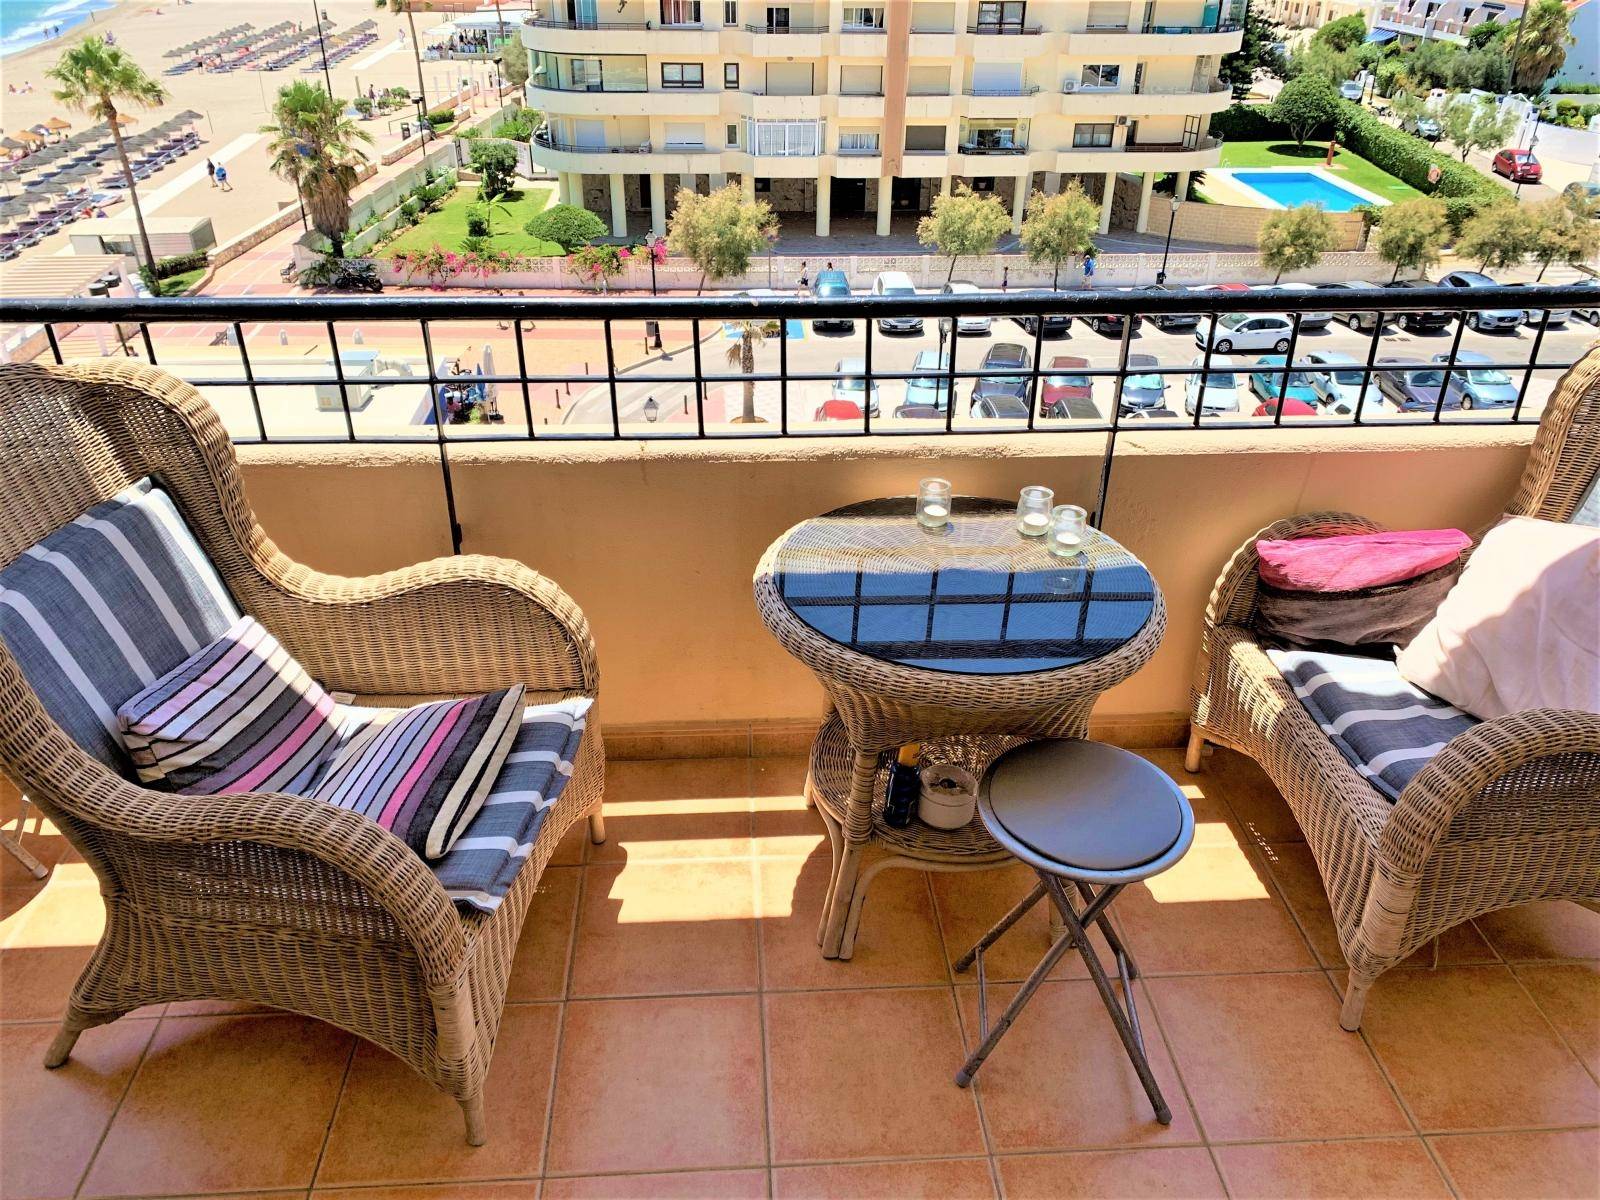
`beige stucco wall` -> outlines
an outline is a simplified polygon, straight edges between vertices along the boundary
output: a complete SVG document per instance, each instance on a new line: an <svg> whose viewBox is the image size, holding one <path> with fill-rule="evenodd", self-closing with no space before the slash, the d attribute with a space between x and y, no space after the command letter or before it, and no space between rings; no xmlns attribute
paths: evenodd
<svg viewBox="0 0 1600 1200"><path fill-rule="evenodd" d="M1104 434L817 441L743 446L731 443L527 444L451 448L465 550L519 558L560 582L586 610L599 646L607 726L694 722L747 722L814 717L822 695L807 673L778 649L757 620L749 585L754 566L772 540L804 517L859 499L911 492L921 476L940 473L965 493L1010 496L1028 482L1052 485L1061 501L1094 503ZM1532 429L1371 429L1264 432L1124 432L1119 436L1106 528L1149 564L1166 596L1171 618L1165 644L1143 672L1105 696L1100 713L1164 717L1184 710L1201 614L1220 565L1245 536L1280 516L1322 509L1352 510L1400 527L1482 526L1502 508L1521 470ZM449 552L436 449L424 447L242 447L247 489L266 530L287 553L318 568L351 575L379 570ZM440 635L472 637L472 613L462 613L459 626Z"/></svg>
<svg viewBox="0 0 1600 1200"><path fill-rule="evenodd" d="M1261 225L1279 210L1224 204L1190 202L1180 206L1173 222L1173 236L1177 239L1208 244L1256 247ZM1363 222L1359 213L1327 213L1335 228L1334 252L1360 249L1363 237Z"/></svg>

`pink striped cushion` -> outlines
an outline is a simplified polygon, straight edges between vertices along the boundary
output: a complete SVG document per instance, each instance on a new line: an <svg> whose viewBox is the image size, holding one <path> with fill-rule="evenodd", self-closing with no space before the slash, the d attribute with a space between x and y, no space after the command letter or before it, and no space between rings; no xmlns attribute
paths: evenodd
<svg viewBox="0 0 1600 1200"><path fill-rule="evenodd" d="M117 712L118 729L141 782L193 795L245 791L301 793L313 784L338 743L334 701L263 627L245 615L220 636L125 702Z"/></svg>
<svg viewBox="0 0 1600 1200"><path fill-rule="evenodd" d="M1298 591L1341 592L1371 588L1413 579L1455 561L1472 542L1466 534L1454 528L1416 531L1394 531L1283 540L1262 540L1257 543L1260 579L1271 586Z"/></svg>

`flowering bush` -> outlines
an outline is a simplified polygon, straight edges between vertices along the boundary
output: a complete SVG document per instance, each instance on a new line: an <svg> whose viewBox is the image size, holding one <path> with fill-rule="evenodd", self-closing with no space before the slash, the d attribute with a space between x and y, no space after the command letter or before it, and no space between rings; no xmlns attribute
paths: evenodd
<svg viewBox="0 0 1600 1200"><path fill-rule="evenodd" d="M640 243L630 248L630 253L641 258L647 263L653 259L656 265L663 265L667 261L668 253L665 239L659 239L650 243Z"/></svg>
<svg viewBox="0 0 1600 1200"><path fill-rule="evenodd" d="M524 268L531 262L528 258L506 251L489 248L466 250L459 253L447 250L435 242L428 250L399 252L392 256L391 263L409 279L424 275L435 290L441 289L447 279L463 276L486 278L492 275Z"/></svg>
<svg viewBox="0 0 1600 1200"><path fill-rule="evenodd" d="M579 248L567 256L568 267L584 283L601 291L608 290L609 280L621 275L631 254L629 249L606 245L590 245Z"/></svg>

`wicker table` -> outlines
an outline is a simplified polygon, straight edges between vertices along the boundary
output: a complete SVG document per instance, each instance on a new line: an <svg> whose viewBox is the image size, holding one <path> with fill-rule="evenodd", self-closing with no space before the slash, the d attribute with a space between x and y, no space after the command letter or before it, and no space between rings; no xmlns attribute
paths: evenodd
<svg viewBox="0 0 1600 1200"><path fill-rule="evenodd" d="M753 585L760 615L782 646L816 673L833 707L813 743L806 791L825 821L833 854L833 874L818 933L824 956L850 958L867 890L878 871L897 866L936 870L984 869L1010 860L976 818L958 831L937 830L914 819L906 829L888 826L881 817L893 751L906 741L922 742L924 762L960 762L979 776L995 756L1032 737L1085 737L1089 713L1100 693L1136 672L1154 653L1165 627L1162 594L1142 563L1111 538L1092 530L1080 557L1063 560L1016 531L1014 502L957 497L949 527L929 532L915 522L913 497L853 504L802 523L778 538L761 560Z"/></svg>

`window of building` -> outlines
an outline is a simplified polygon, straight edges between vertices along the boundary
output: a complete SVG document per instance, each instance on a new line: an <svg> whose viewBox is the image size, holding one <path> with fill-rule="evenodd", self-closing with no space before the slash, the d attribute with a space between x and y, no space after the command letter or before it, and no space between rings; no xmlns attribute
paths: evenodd
<svg viewBox="0 0 1600 1200"><path fill-rule="evenodd" d="M839 95L872 96L879 96L883 95L882 67L848 64L840 67L839 88Z"/></svg>
<svg viewBox="0 0 1600 1200"><path fill-rule="evenodd" d="M1085 64L1082 69L1080 87L1087 89L1116 89L1120 82L1120 64Z"/></svg>
<svg viewBox="0 0 1600 1200"><path fill-rule="evenodd" d="M738 21L738 7L737 0L724 0L723 9L723 21L724 25L737 25Z"/></svg>
<svg viewBox="0 0 1600 1200"><path fill-rule="evenodd" d="M842 23L845 30L858 29L876 30L884 28L884 9L880 7L873 7L849 5L843 8Z"/></svg>
<svg viewBox="0 0 1600 1200"><path fill-rule="evenodd" d="M913 96L945 96L950 94L951 71L948 66L911 65L908 71L907 92Z"/></svg>
<svg viewBox="0 0 1600 1200"><path fill-rule="evenodd" d="M942 125L908 125L906 128L904 146L907 151L931 151L944 152L946 145L947 129Z"/></svg>
<svg viewBox="0 0 1600 1200"><path fill-rule="evenodd" d="M1020 32L1024 26L1027 5L1021 0L981 0L978 7L976 28L981 32L999 32L1003 33Z"/></svg>
<svg viewBox="0 0 1600 1200"><path fill-rule="evenodd" d="M859 131L841 130L839 137L839 153L864 155L877 154L880 148L880 134L876 131Z"/></svg>
<svg viewBox="0 0 1600 1200"><path fill-rule="evenodd" d="M738 145L738 125L730 123L726 125L725 141L728 146L735 147Z"/></svg>
<svg viewBox="0 0 1600 1200"><path fill-rule="evenodd" d="M724 88L730 90L738 90L740 86L740 74L739 63L725 63L724 68Z"/></svg>
<svg viewBox="0 0 1600 1200"><path fill-rule="evenodd" d="M660 0L660 19L663 26L697 26L701 24L701 5L699 0Z"/></svg>
<svg viewBox="0 0 1600 1200"><path fill-rule="evenodd" d="M698 89L703 87L703 65L696 63L661 63L661 79L662 87L668 89Z"/></svg>
<svg viewBox="0 0 1600 1200"><path fill-rule="evenodd" d="M1107 148L1111 146L1114 126L1109 123L1100 123L1088 124L1080 123L1074 125L1073 140L1074 147L1085 148Z"/></svg>

